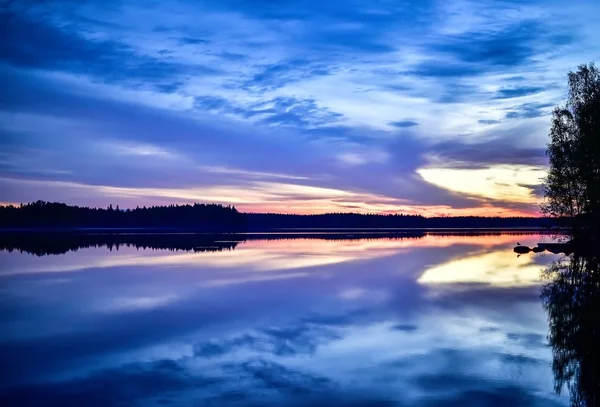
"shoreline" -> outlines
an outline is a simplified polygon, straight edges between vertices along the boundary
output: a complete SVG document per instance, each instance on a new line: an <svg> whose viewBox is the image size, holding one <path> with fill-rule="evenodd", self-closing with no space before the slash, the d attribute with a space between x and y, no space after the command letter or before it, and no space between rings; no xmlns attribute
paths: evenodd
<svg viewBox="0 0 600 407"><path fill-rule="evenodd" d="M511 232L557 232L556 230L551 231L545 227L447 227L418 227L396 228L281 228L259 228L244 230L181 228L153 228L148 228L0 228L0 234L32 234L36 233L51 234L163 234L237 234L242 235L265 234L320 234L343 233L392 233L415 232Z"/></svg>

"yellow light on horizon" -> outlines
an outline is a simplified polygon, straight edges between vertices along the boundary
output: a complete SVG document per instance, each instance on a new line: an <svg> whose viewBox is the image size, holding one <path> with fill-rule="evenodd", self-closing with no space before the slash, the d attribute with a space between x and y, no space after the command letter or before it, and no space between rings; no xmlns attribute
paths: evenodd
<svg viewBox="0 0 600 407"><path fill-rule="evenodd" d="M342 213L376 213L387 214L400 213L413 215L436 216L535 216L535 198L531 194L531 190L524 185L536 185L535 172L524 172L527 176L525 180L511 180L515 185L507 185L498 194L489 184L479 179L486 174L469 175L470 172L480 170L451 170L431 168L418 170L425 180L447 189L485 197L495 197L505 202L525 203L531 205L531 209L510 208L474 200L471 207L455 208L449 205L424 205L406 199L374 193L292 183L257 181L250 181L237 185L203 185L180 188L158 187L132 187L86 184L68 181L20 180L0 177L0 181L43 188L52 188L67 196L80 196L101 198L122 207L153 204L176 203L210 202L235 205L242 212L270 212L301 214ZM467 175L460 173L452 176L450 171L468 171ZM450 180L445 180L446 172L450 172ZM493 192L482 193L487 188Z"/></svg>
<svg viewBox="0 0 600 407"><path fill-rule="evenodd" d="M455 192L497 200L509 202L532 204L538 203L539 199L533 195L531 187L538 186L546 175L545 167L516 165L498 165L483 169L432 168L421 168L416 171L425 181L442 188Z"/></svg>

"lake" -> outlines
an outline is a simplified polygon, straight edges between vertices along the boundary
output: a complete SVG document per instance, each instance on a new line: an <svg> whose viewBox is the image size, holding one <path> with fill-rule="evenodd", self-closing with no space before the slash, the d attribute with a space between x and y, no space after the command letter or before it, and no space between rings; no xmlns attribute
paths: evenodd
<svg viewBox="0 0 600 407"><path fill-rule="evenodd" d="M518 256L511 251L516 242L533 246L540 238L534 234L423 234L414 237L376 238L305 238L294 235L233 241L226 239L193 248L91 244L52 250L4 250L0 252L0 295L1 358L0 405L9 406L198 406L202 405L311 406L568 406L570 394L555 395L547 311L541 301L542 270L560 256L548 254Z"/></svg>

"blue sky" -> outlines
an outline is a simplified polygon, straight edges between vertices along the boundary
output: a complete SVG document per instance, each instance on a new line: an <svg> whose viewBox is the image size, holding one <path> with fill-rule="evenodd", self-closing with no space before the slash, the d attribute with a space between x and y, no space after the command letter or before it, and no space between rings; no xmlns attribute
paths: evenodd
<svg viewBox="0 0 600 407"><path fill-rule="evenodd" d="M514 0L450 1L269 1L265 0L175 1L0 1L0 83L0 202L15 203L40 199L96 206L117 205L123 207L196 201L230 203L243 210L306 213L340 211L439 214L499 214L536 213L540 197L540 182L546 167L545 147L552 109L566 98L566 73L600 56L599 1L587 0L571 2Z"/></svg>

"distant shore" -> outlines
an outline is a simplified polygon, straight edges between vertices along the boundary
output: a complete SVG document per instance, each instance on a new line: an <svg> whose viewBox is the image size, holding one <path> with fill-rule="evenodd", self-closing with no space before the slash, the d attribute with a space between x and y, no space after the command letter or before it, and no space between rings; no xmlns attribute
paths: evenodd
<svg viewBox="0 0 600 407"><path fill-rule="evenodd" d="M72 206L62 203L39 201L19 206L0 206L0 230L9 231L71 231L158 233L173 232L220 233L320 232L327 231L400 231L441 230L539 230L552 227L553 221L547 218L529 217L487 217L469 216L447 217L427 217L420 215L386 214L331 213L309 215L266 213L244 213L229 205L211 204L175 205L146 207L131 209L120 209L119 207L95 208Z"/></svg>
<svg viewBox="0 0 600 407"><path fill-rule="evenodd" d="M414 232L462 232L466 233L473 232L477 233L486 232L508 232L512 231L525 232L539 232L548 231L547 227L514 226L516 227L415 227L381 228L334 227L330 228L256 228L239 231L197 228L171 228L167 227L159 228L151 227L145 228L141 227L137 228L96 228L92 227L86 228L0 228L0 233L7 234L21 233L62 234L179 234L237 234L241 235L264 234L325 234L338 233L347 234L351 233L364 234L376 233L381 234L388 234Z"/></svg>

